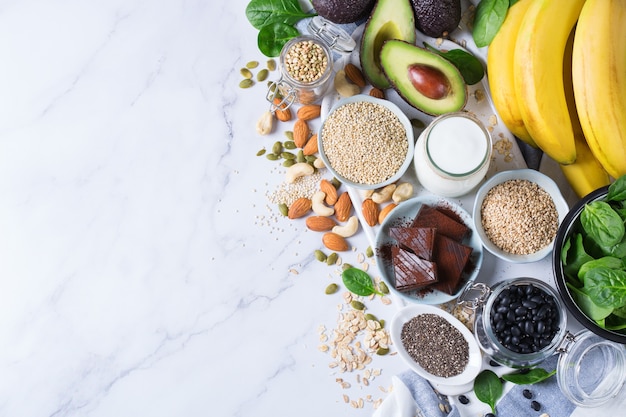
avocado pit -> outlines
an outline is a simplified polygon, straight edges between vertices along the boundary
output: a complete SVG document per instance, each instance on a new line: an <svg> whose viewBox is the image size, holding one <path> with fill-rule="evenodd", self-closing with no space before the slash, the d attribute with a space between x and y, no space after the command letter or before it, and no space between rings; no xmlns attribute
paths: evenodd
<svg viewBox="0 0 626 417"><path fill-rule="evenodd" d="M415 89L420 93L426 97L435 100L439 100L447 97L451 90L451 84L449 80L443 72L433 66L415 63L408 67L408 77Z"/></svg>

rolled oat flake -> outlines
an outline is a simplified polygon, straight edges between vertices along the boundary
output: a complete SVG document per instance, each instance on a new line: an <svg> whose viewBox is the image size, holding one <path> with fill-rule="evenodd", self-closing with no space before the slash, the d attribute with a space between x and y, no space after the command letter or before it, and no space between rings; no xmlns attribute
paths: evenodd
<svg viewBox="0 0 626 417"><path fill-rule="evenodd" d="M408 321L403 325L401 333L401 341L410 357L418 363L424 370L438 377L451 377L461 374L469 362L469 345L460 331L441 316L434 314L419 314Z"/></svg>

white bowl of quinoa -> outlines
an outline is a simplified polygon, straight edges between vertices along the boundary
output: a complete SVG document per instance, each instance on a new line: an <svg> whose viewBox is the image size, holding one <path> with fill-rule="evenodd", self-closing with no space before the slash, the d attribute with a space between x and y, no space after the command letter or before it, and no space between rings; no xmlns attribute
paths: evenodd
<svg viewBox="0 0 626 417"><path fill-rule="evenodd" d="M361 94L341 99L330 109L318 132L318 142L319 154L329 171L339 180L349 186L360 189L376 189L395 182L405 173L411 163L414 150L414 140L413 129L409 119L398 106L387 100L380 99L366 95Z"/></svg>
<svg viewBox="0 0 626 417"><path fill-rule="evenodd" d="M552 179L537 170L529 169L517 169L497 173L487 180L477 191L473 211L473 219L477 233L484 247L495 256L512 263L527 263L541 260L551 253L559 226L569 211L569 207L558 186Z"/></svg>

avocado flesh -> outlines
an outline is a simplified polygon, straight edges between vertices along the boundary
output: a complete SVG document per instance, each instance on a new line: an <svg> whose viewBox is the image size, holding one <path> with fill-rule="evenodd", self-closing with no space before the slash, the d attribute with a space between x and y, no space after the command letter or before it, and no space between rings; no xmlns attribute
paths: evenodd
<svg viewBox="0 0 626 417"><path fill-rule="evenodd" d="M380 51L386 40L396 39L414 43L416 39L414 15L410 0L378 0L365 25L360 46L360 60L362 71L370 84L381 89L386 89L391 86L380 65Z"/></svg>
<svg viewBox="0 0 626 417"><path fill-rule="evenodd" d="M390 40L384 43L381 52L381 65L391 85L402 98L410 105L423 112L434 116L462 110L467 102L467 86L460 73L454 65L439 55L410 43L397 40ZM424 84L416 86L420 82Z"/></svg>
<svg viewBox="0 0 626 417"><path fill-rule="evenodd" d="M318 15L334 23L341 24L353 23L368 17L374 6L375 0L312 0L311 2Z"/></svg>
<svg viewBox="0 0 626 417"><path fill-rule="evenodd" d="M411 0L415 15L415 25L418 30L428 36L437 38L446 36L457 28L461 19L461 0Z"/></svg>

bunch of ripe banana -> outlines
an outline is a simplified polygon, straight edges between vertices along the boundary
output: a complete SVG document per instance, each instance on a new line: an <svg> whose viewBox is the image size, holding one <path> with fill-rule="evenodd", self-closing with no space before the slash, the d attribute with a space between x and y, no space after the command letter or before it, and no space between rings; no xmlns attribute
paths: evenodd
<svg viewBox="0 0 626 417"><path fill-rule="evenodd" d="M542 150L560 165L565 177L579 197L610 183L610 177L617 178L626 173L626 0L520 0L510 8L502 26L489 47L487 59L488 78L494 104L502 120L512 133L527 143Z"/></svg>

